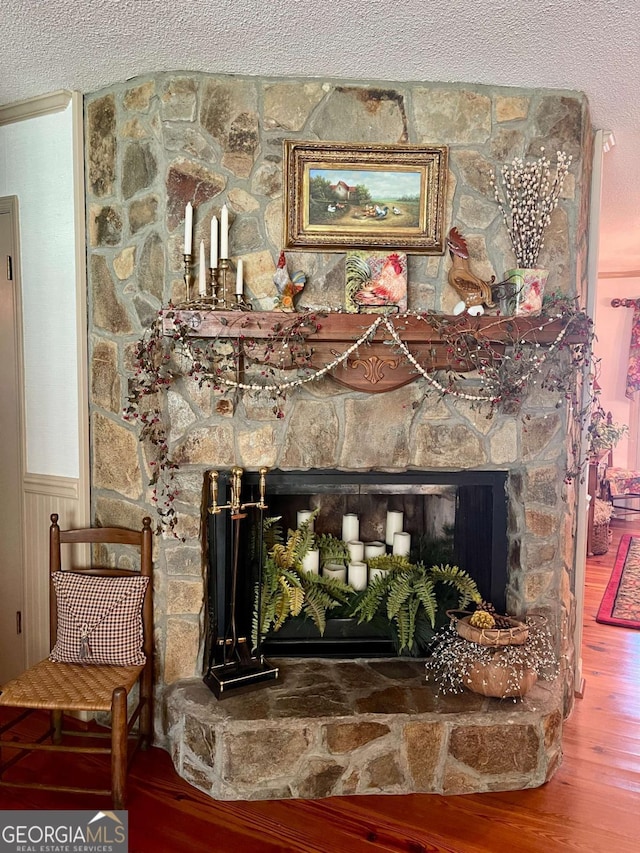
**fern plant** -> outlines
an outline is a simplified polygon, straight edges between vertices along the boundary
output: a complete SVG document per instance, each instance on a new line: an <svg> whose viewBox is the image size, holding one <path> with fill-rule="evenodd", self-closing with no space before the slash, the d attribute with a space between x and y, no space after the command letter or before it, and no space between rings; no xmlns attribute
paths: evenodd
<svg viewBox="0 0 640 853"><path fill-rule="evenodd" d="M278 631L288 618L302 615L310 618L320 633L324 634L328 612L345 604L353 596L353 589L341 581L334 578L323 577L304 571L302 561L306 553L316 546L316 538L308 521L304 522L297 530L289 530L286 544L276 540L270 547L265 545L266 552L263 562L262 584L256 587L252 628L252 647L257 647L260 638L270 631ZM278 527L271 523L268 529L272 538L278 536Z"/></svg>
<svg viewBox="0 0 640 853"><path fill-rule="evenodd" d="M326 563L336 563L346 565L350 562L350 553L347 545L343 540L339 539L331 534L320 534L315 537L316 546L319 550L320 554L320 561L323 566Z"/></svg>
<svg viewBox="0 0 640 853"><path fill-rule="evenodd" d="M370 622L385 615L394 631L398 654L406 650L411 654L420 654L432 636L439 616L443 618L446 608L447 592L453 592L457 599L455 603L458 608L464 608L470 601L481 602L481 596L474 580L457 566L443 565L426 568L421 563L413 564L405 557L384 555L373 559L369 562L370 569L379 568L385 571L371 580L367 588L359 597L352 611L358 618L359 623Z"/></svg>

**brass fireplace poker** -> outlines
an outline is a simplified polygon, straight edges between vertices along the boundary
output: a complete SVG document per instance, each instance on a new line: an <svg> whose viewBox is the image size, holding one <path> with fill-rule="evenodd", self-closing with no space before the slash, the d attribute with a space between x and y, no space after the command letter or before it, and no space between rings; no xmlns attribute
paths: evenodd
<svg viewBox="0 0 640 853"><path fill-rule="evenodd" d="M247 517L246 509L255 508L262 514L268 507L265 500L267 467L259 468L258 501L242 502L242 481L243 469L236 466L231 469L229 484L230 497L227 503L219 504L219 472L215 470L210 472L210 499L209 514L216 515L228 510L233 524L233 539L231 563L230 619L227 634L218 642L222 644L223 652L223 663L218 665L210 665L203 681L214 693L218 699L226 697L230 689L249 686L278 678L278 669L270 665L258 651L252 655L250 643L246 637L238 637L237 630L236 609L239 566L241 522ZM258 577L258 591L261 587L261 577ZM259 522L262 528L262 516Z"/></svg>

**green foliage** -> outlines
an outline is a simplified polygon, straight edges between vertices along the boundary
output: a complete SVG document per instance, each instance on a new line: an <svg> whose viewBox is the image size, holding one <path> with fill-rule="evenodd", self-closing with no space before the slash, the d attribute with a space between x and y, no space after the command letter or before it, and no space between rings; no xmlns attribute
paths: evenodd
<svg viewBox="0 0 640 853"><path fill-rule="evenodd" d="M327 578L303 571L302 561L306 553L318 545L309 522L304 522L297 530L289 530L286 543L275 541L268 547L263 563L262 583L255 591L252 637L253 648L257 647L259 638L269 631L278 631L289 617L303 615L312 620L322 636L326 626L327 612L344 605L353 594L353 589L346 584L334 578ZM267 540L267 532L277 535L278 529L275 523L278 519L268 519L269 525L265 533L265 544Z"/></svg>
<svg viewBox="0 0 640 853"><path fill-rule="evenodd" d="M350 559L350 554L346 543L330 534L320 534L315 537L315 546L320 550L320 559L321 565L330 562L347 565Z"/></svg>
<svg viewBox="0 0 640 853"><path fill-rule="evenodd" d="M315 200L328 201L334 201L337 197L335 191L332 190L330 181L320 176L313 176L309 182L309 187L310 197Z"/></svg>
<svg viewBox="0 0 640 853"><path fill-rule="evenodd" d="M341 614L357 617L359 623L385 624L389 626L400 653L422 654L433 636L435 627L445 619L445 611L450 608L465 608L470 601L481 602L481 596L473 579L459 567L446 564L435 564L428 568L422 563L413 563L405 556L381 555L368 561L369 568L382 570L361 594L340 580L304 572L301 562L308 551L316 547L320 548L322 562L349 562L349 552L345 543L330 534L315 536L308 521L297 529L288 531L287 540L283 542L278 518L271 518L264 521L265 552L261 587L256 587L252 635L253 647L269 631L278 631L290 617L303 616L311 620L322 636L325 630L328 612L339 610Z"/></svg>
<svg viewBox="0 0 640 853"><path fill-rule="evenodd" d="M457 566L435 565L428 569L422 564L412 564L406 558L386 555L370 560L370 568L383 568L385 573L374 578L355 604L352 613L357 616L359 623L369 622L384 613L394 629L398 650L401 654L405 649L412 654L420 654L432 636L438 617L445 608L440 592L441 588L453 590L457 596L457 608L464 608L471 600L480 602L481 596L473 579Z"/></svg>
<svg viewBox="0 0 640 853"><path fill-rule="evenodd" d="M620 440L628 431L628 426L623 424L619 424L612 422L610 417L598 403L592 413L590 422L587 428L588 433L589 453L593 456L597 455L616 446Z"/></svg>
<svg viewBox="0 0 640 853"><path fill-rule="evenodd" d="M367 186L363 184L358 184L356 187L352 197L353 202L357 205L362 205L371 201L371 195L369 190Z"/></svg>
<svg viewBox="0 0 640 853"><path fill-rule="evenodd" d="M426 534L420 535L412 539L412 562L427 565L433 565L452 562L454 551L453 541L454 535L454 529L453 525L444 525L442 531L443 535L440 537L432 537Z"/></svg>

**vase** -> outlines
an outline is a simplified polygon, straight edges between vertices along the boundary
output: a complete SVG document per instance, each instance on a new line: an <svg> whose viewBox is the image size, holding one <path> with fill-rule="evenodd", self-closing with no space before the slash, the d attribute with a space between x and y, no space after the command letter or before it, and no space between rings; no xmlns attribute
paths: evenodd
<svg viewBox="0 0 640 853"><path fill-rule="evenodd" d="M536 316L541 313L545 287L549 274L549 270L517 268L509 270L505 273L505 282L496 289L500 311L504 316Z"/></svg>
<svg viewBox="0 0 640 853"><path fill-rule="evenodd" d="M525 666L515 665L510 665L503 660L504 650L497 650L490 661L478 661L470 666L463 680L466 687L473 692L486 696L502 699L507 698L521 698L533 687L537 680L537 672Z"/></svg>

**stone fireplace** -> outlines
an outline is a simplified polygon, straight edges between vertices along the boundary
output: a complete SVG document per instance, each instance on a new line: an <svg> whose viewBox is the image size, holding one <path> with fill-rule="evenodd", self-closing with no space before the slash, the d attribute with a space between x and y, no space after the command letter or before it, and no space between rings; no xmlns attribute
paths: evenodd
<svg viewBox="0 0 640 853"><path fill-rule="evenodd" d="M328 377L290 396L281 419L270 401L246 394L228 398L183 378L161 400L170 445L177 463L178 538L164 532L156 541L157 740L170 749L180 773L215 796L321 796L328 793L422 790L464 791L541 784L559 761L561 720L572 705L575 488L565 481L573 430L565 401L533 384L517 413L491 412L488 406L430 393L420 380L379 395L348 389ZM592 135L587 102L581 93L406 82L370 85L354 82L226 77L195 73L168 73L115 84L86 98L87 183L93 516L96 523L135 526L145 514L153 513L151 452L121 415L132 373L134 347L162 307L185 298L182 277L182 217L186 200L195 204L195 243L206 236L210 218L226 200L231 210L231 254L244 259L246 291L256 308L270 309L275 291L272 278L282 238L282 139L291 137L360 142L423 142L450 146L445 220L465 232L475 272L486 279L514 265L504 227L490 192L488 171L515 157L562 149L574 156L562 203L554 213L540 262L551 271L549 288L568 296L580 296L584 285ZM321 702L309 671L283 664L284 680L273 693L261 689L234 714L202 685L206 629L201 513L204 472L235 465L252 472L262 466L283 471L394 472L502 472L508 485L506 532L506 604L511 613L543 612L551 623L561 661L561 677L548 693L538 688L519 707L473 697L441 702L425 692L420 669L408 662L352 662L340 674L326 661L318 682L327 688ZM311 309L338 308L344 303L344 254L288 252L289 265L308 274L302 303ZM410 256L408 269L410 310L450 312L458 297L447 284L448 258ZM269 733L258 751L265 763L290 755L279 732L283 719L294 720L287 732L316 772L289 783L253 768L250 746L260 728ZM512 756L512 766L487 775L471 756L474 742L490 753ZM417 744L431 763L417 766ZM470 721L478 710L480 730ZM344 750L353 735L354 753Z"/></svg>

